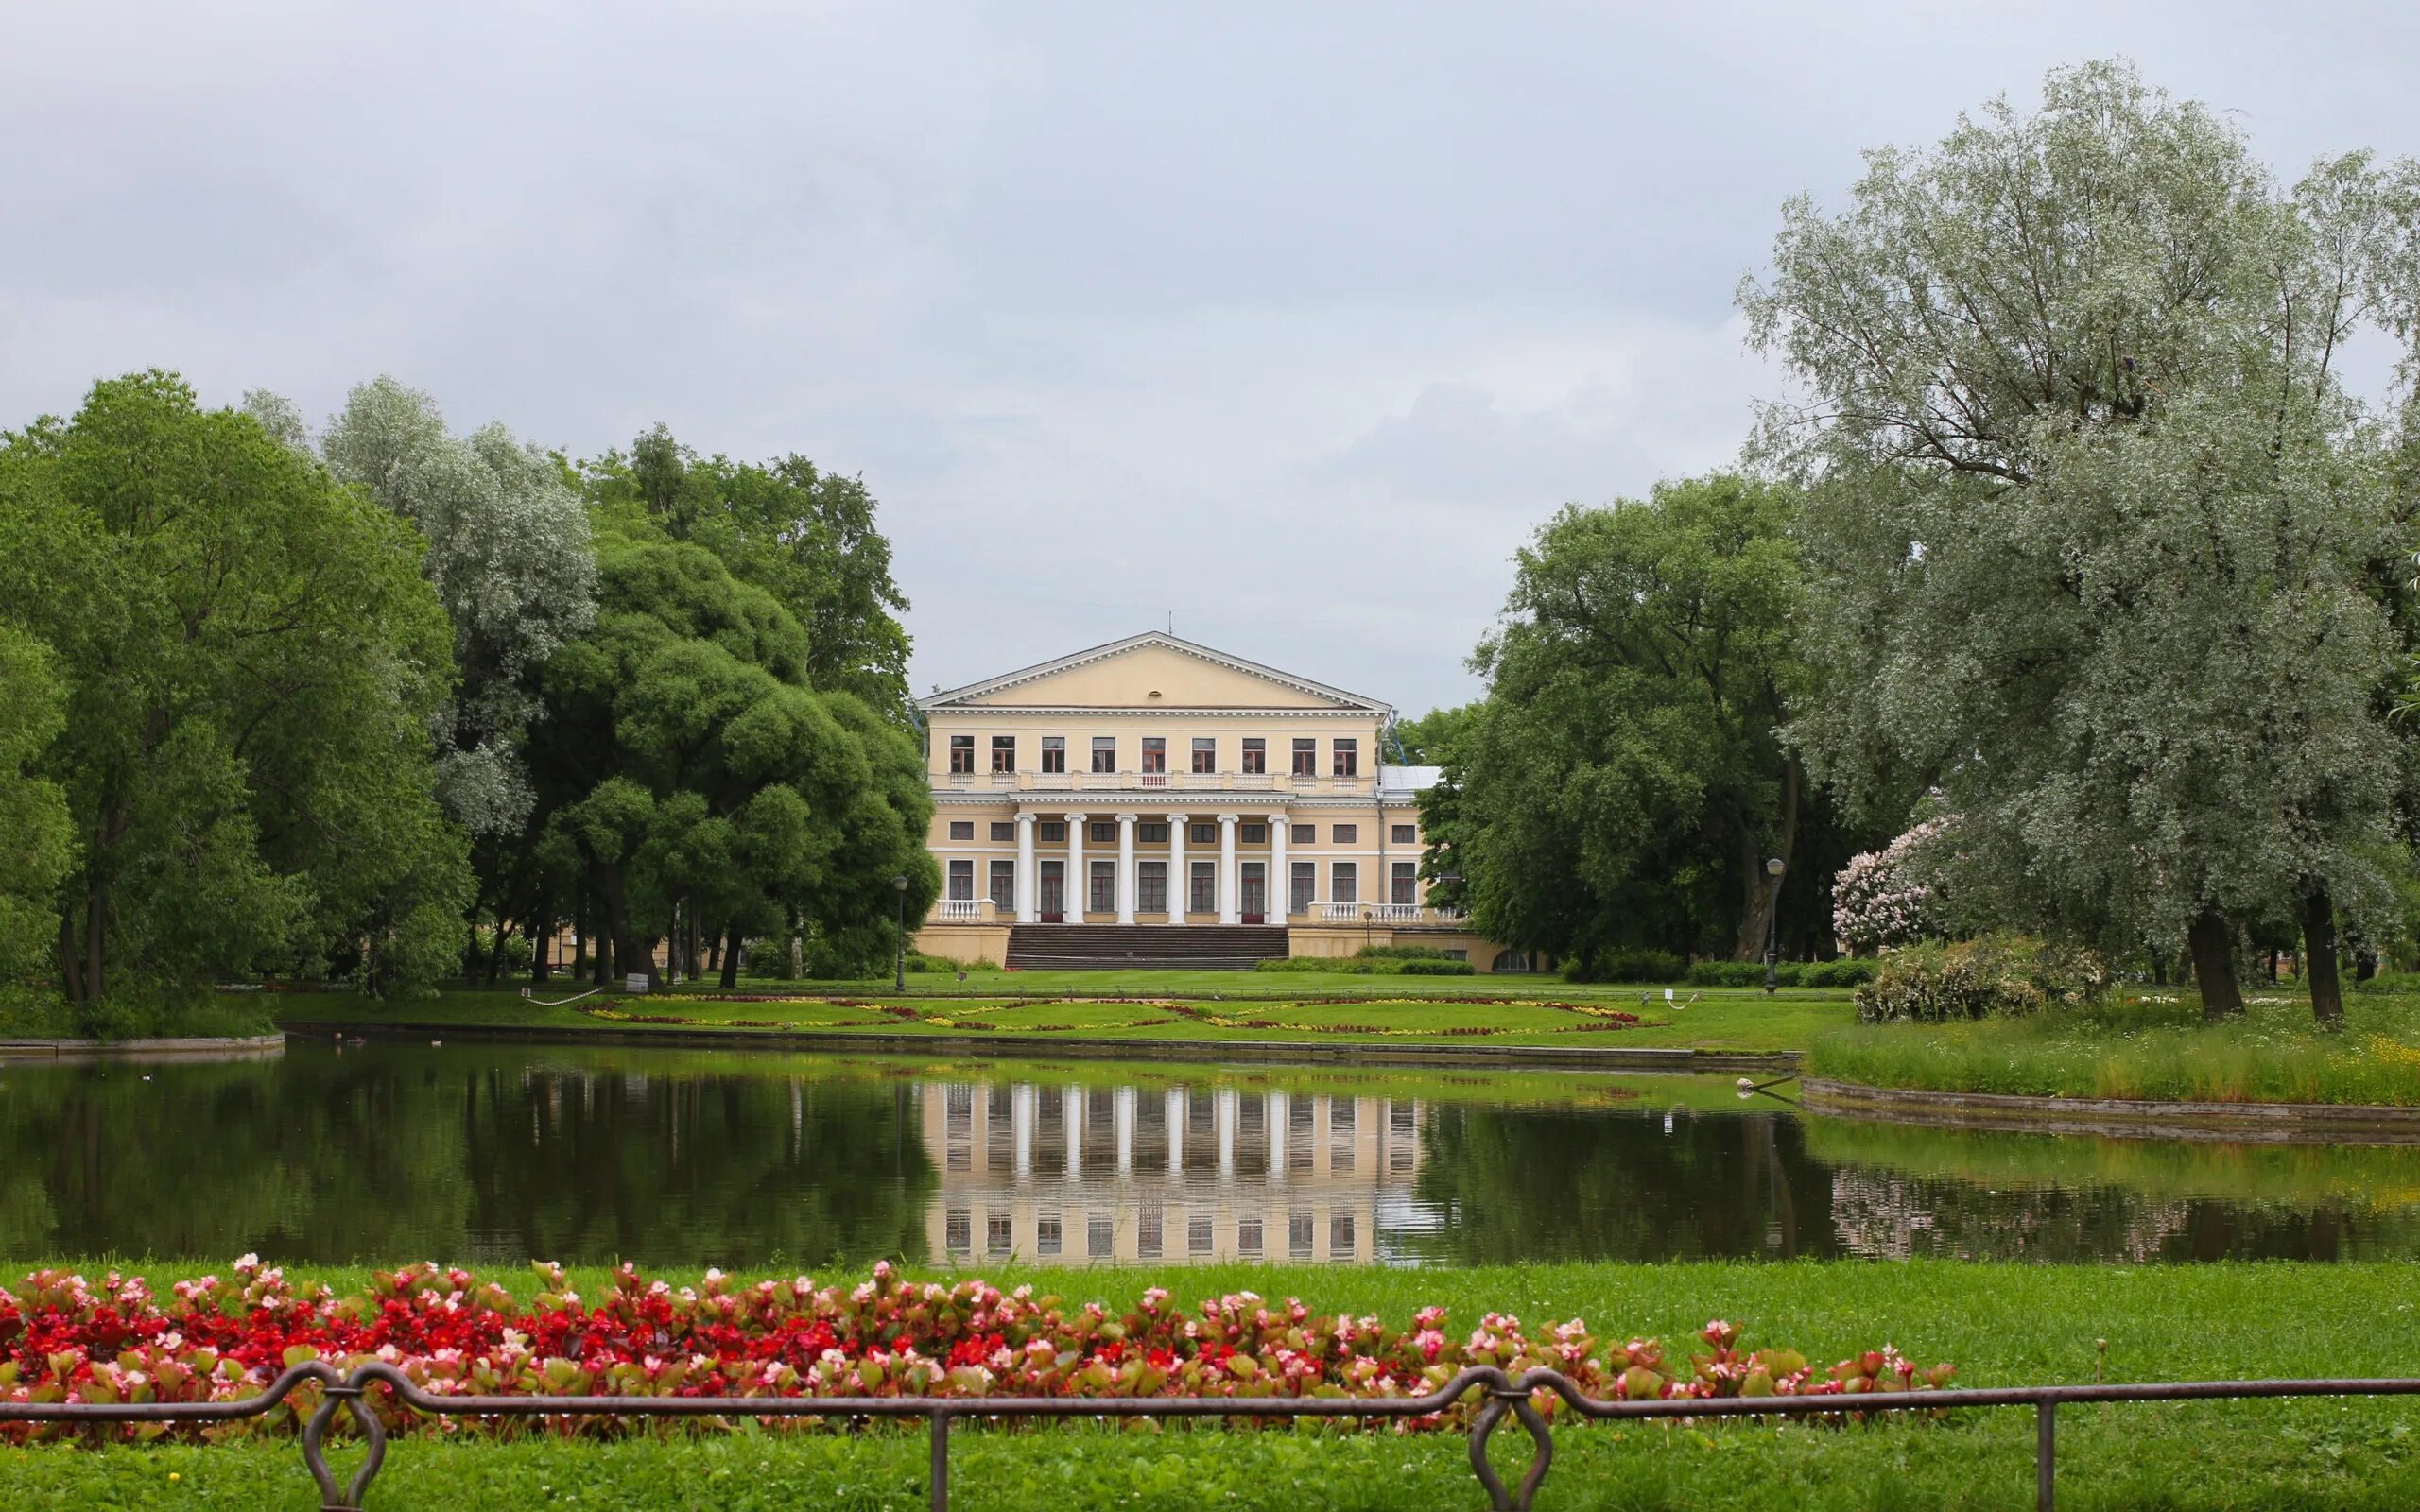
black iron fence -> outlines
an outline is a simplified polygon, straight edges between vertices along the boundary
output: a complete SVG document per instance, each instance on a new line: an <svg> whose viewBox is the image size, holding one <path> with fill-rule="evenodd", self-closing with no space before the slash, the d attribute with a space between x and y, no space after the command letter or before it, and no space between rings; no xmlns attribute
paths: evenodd
<svg viewBox="0 0 2420 1512"><path fill-rule="evenodd" d="M2036 1506L2046 1512L2054 1506L2057 1410L2066 1404L2273 1398L2420 1395L2420 1379L2256 1381L2046 1386L1860 1393L1857 1395L1626 1400L1590 1399L1558 1371L1534 1368L1516 1377L1491 1366L1466 1369L1427 1396L1393 1399L1297 1398L713 1398L468 1396L424 1394L392 1366L372 1362L344 1372L316 1360L285 1370L261 1395L232 1401L126 1403L0 1403L0 1422L222 1422L262 1416L308 1384L321 1393L301 1436L302 1457L321 1494L323 1512L356 1512L386 1457L388 1431L379 1414L361 1400L376 1385L414 1411L460 1418L576 1417L860 1419L924 1418L930 1424L929 1497L933 1512L947 1512L951 1426L959 1419L1088 1418L1414 1418L1443 1413L1478 1391L1485 1397L1468 1430L1469 1461L1495 1512L1529 1512L1550 1466L1555 1447L1547 1423L1531 1400L1538 1391L1553 1392L1580 1418L1590 1419L1820 1416L2031 1406L2036 1411ZM1508 1486L1488 1459L1489 1438L1510 1415L1531 1437L1535 1456L1516 1485ZM326 1438L340 1408L351 1414L365 1442L366 1457L343 1486L325 1457Z"/></svg>

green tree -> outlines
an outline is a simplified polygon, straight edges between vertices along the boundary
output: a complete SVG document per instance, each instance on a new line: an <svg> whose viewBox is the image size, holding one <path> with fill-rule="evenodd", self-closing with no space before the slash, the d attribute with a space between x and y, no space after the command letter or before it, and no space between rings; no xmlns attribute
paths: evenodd
<svg viewBox="0 0 2420 1512"><path fill-rule="evenodd" d="M465 869L460 837L437 811L428 726L454 675L444 613L418 574L419 545L406 525L350 492L242 413L201 410L180 379L155 371L99 383L73 421L46 420L0 439L0 617L46 644L65 688L66 718L32 769L62 786L78 849L55 915L60 980L71 1002L98 1000L123 971L138 980L181 983L261 969L320 970L332 956L352 960L381 988L418 979L458 951Z"/></svg>
<svg viewBox="0 0 2420 1512"><path fill-rule="evenodd" d="M875 524L875 502L858 478L828 472L795 453L763 464L735 462L721 455L700 458L660 424L637 438L627 455L614 451L585 466L590 497L607 513L625 519L643 517L669 538L712 549L736 577L769 592L807 633L805 676L815 689L846 692L895 721L908 721L908 635L896 616L909 606L891 577L890 544Z"/></svg>
<svg viewBox="0 0 2420 1512"><path fill-rule="evenodd" d="M58 889L75 860L74 833L63 788L34 769L65 723L65 693L46 646L25 633L0 626L0 988L23 981L38 971L55 938Z"/></svg>
<svg viewBox="0 0 2420 1512"><path fill-rule="evenodd" d="M1417 718L1397 720L1390 731L1403 761L1415 765L1442 765L1451 760L1459 742L1476 720L1481 706L1477 702L1457 706L1439 707Z"/></svg>
<svg viewBox="0 0 2420 1512"><path fill-rule="evenodd" d="M1814 799L1781 731L1790 696L1806 681L1791 625L1803 584L1789 528L1796 492L1735 475L1658 485L1648 500L1564 509L1522 553L1503 627L1481 644L1472 664L1489 679L1488 695L1446 747L1448 776L1425 807L1432 874L1461 876L1458 891L1480 930L1513 944L1576 956L1629 945L1751 958L1765 949L1771 893L1764 861L1777 855L1819 887L1839 865L1806 865L1800 853Z"/></svg>
<svg viewBox="0 0 2420 1512"><path fill-rule="evenodd" d="M2364 158L2323 163L2293 192L2281 191L2226 122L2147 87L2124 65L2096 64L2051 74L2038 113L1994 102L1930 150L1876 150L1844 215L1826 218L1803 198L1786 207L1771 284L1741 287L1754 339L1786 362L1807 402L1767 411L1759 453L1811 481L1803 532L1811 581L1809 655L1839 673L1837 693L1803 711L1795 729L1822 768L1852 793L1891 773L1938 787L1962 820L1955 884L2004 919L2157 951L2186 938L2211 1015L2239 1011L2234 942L2246 924L2290 919L2304 931L2319 1015L2334 1019L2335 915L2382 909L2395 745L2382 715L2393 646L2365 575L2393 524L2370 419L2336 382L2336 358L2391 291L2391 185Z"/></svg>
<svg viewBox="0 0 2420 1512"><path fill-rule="evenodd" d="M610 528L599 540L602 601L594 629L558 651L538 675L547 712L532 730L533 766L551 816L551 851L570 856L625 969L634 971L665 937L694 969L700 938L769 933L793 917L824 933L865 932L888 919L898 899L890 878L910 877L909 907L922 911L939 892L938 873L922 842L931 812L920 754L908 736L846 692L819 692L806 684L807 637L768 591L735 577L712 551L664 536L643 520ZM725 950L725 978L736 971L735 951Z"/></svg>

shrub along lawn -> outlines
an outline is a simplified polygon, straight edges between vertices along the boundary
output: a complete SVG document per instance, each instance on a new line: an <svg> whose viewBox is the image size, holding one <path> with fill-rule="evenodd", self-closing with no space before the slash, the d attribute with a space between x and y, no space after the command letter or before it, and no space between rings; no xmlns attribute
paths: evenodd
<svg viewBox="0 0 2420 1512"><path fill-rule="evenodd" d="M1960 1384L2301 1375L2409 1375L2420 1351L2420 1265L2020 1266L1922 1263L1531 1267L1425 1271L1260 1267L989 1274L1120 1307L1154 1282L1185 1300L1239 1289L1399 1321L1429 1302L1449 1307L1448 1327L1467 1332L1487 1310L1512 1311L1529 1323L1581 1314L1606 1339L1657 1333L1675 1346L1711 1316L1740 1323L1749 1342L1797 1347L1821 1363L1884 1339L1922 1361L1954 1360ZM2031 1505L2032 1416L2021 1409L1880 1426L1582 1425L1561 1429L1544 1508L2013 1508ZM1024 1432L960 1431L953 1437L954 1505L962 1508L1474 1508L1484 1504L1457 1436L1297 1431L1130 1430L1076 1425ZM2404 1508L2420 1503L2420 1404L2409 1400L2168 1404L2066 1410L2059 1419L2063 1508ZM496 1505L682 1508L922 1507L925 1439L920 1430L864 1434L503 1444L400 1441L370 1496L374 1512ZM0 1449L0 1480L11 1507L311 1507L317 1504L294 1443L284 1441L129 1450ZM202 1267L155 1263L139 1267L158 1284ZM340 1291L363 1282L363 1271L316 1270ZM1526 1450L1499 1432L1500 1465L1526 1460ZM603 1278L590 1271L574 1281L592 1296ZM497 1277L527 1297L529 1278Z"/></svg>
<svg viewBox="0 0 2420 1512"><path fill-rule="evenodd" d="M1512 1002L1452 1002L1452 998L1497 999L1491 978L1457 992L1434 991L1437 979L1409 978L1431 990L1404 994L1388 978L1340 977L1335 985L1288 974L1293 992L1274 998L1227 998L1217 986L1195 995L1105 987L1095 973L1090 997L903 996L885 990L877 997L798 989L780 1002L721 1002L708 992L593 998L573 1005L542 1006L509 991L457 992L382 1004L349 993L279 993L273 1003L279 1022L292 1029L386 1022L511 1028L628 1030L769 1028L921 1035L984 1034L1001 1039L1108 1038L1144 1041L1277 1040L1617 1048L1798 1049L1823 1030L1849 1023L1852 1009L1846 991L1805 989L1776 995L1737 989L1679 989L1675 1006L1665 1005L1659 989L1626 988L1568 988ZM1604 1009L1637 1015L1643 1022L1626 1026Z"/></svg>
<svg viewBox="0 0 2420 1512"><path fill-rule="evenodd" d="M1817 1036L1806 1066L1807 1074L1875 1086L2055 1096L2236 1102L2288 1102L2420 1106L2420 994L2376 991L2348 992L2343 1033L2320 1033L2304 994L2273 989L2249 993L2246 1018L2225 1025L2206 1026L2192 994L2138 989L2122 990L2099 1006L1949 1023L1850 1024Z"/></svg>

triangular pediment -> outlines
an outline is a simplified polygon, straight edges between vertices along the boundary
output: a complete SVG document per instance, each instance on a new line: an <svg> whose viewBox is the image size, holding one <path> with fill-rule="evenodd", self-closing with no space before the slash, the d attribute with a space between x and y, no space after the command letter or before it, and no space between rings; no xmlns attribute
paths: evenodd
<svg viewBox="0 0 2420 1512"><path fill-rule="evenodd" d="M1159 632L1147 633L934 695L918 702L926 711L955 708L1046 708L1116 710L1185 709L1253 709L1385 713L1385 704Z"/></svg>

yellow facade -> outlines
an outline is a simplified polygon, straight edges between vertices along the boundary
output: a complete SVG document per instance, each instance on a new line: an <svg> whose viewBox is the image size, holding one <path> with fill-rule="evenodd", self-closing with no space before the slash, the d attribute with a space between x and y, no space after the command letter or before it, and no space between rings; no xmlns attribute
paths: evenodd
<svg viewBox="0 0 2420 1512"><path fill-rule="evenodd" d="M1467 953L1482 971L1494 965L1496 948L1466 935L1460 918L1426 904L1417 794L1435 772L1384 762L1392 709L1383 703L1153 632L921 699L936 812L928 843L944 874L943 893L918 938L919 949L961 959L1004 960L1011 924L1286 925L1300 954L1349 954L1364 945L1419 941Z"/></svg>

